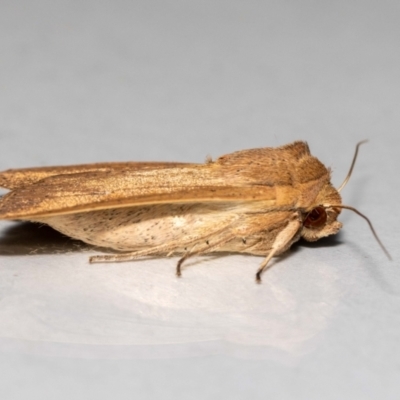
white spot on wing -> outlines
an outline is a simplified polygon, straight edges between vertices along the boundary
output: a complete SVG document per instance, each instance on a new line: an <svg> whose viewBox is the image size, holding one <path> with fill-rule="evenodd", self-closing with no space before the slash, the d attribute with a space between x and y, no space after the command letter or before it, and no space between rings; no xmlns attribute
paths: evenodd
<svg viewBox="0 0 400 400"><path fill-rule="evenodd" d="M174 216L173 219L173 225L176 227L181 227L186 225L187 223L187 218L180 216Z"/></svg>

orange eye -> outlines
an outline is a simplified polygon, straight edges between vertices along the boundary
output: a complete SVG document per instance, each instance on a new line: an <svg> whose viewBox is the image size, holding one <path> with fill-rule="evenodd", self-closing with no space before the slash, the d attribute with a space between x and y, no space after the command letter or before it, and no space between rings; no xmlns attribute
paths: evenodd
<svg viewBox="0 0 400 400"><path fill-rule="evenodd" d="M314 228L318 228L322 226L326 223L327 219L327 214L324 208L322 207L316 207L307 215L303 223L303 225L307 228L313 229Z"/></svg>

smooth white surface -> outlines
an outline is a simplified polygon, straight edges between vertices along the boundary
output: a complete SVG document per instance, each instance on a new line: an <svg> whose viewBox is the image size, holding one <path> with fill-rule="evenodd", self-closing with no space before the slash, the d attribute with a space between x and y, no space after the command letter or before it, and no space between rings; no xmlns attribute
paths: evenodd
<svg viewBox="0 0 400 400"><path fill-rule="evenodd" d="M333 170L333 182L338 186L348 171L356 142L367 137L371 142L362 147L353 176L343 193L345 203L356 207L369 216L395 261L387 261L362 218L345 211L340 218L345 227L338 236L313 245L301 243L282 259L277 259L260 286L254 283L254 273L262 259L235 255L189 261L181 280L174 278L175 258L121 264L89 265L86 260L95 251L40 227L0 222L0 397L5 399L166 398L208 398L355 399L397 399L400 391L400 300L398 183L399 159L399 5L395 2L351 1L335 2L145 1L81 2L19 1L0 4L0 147L0 168L127 160L204 161L206 154L215 157L238 149L280 145L297 139L308 140L312 153Z"/></svg>

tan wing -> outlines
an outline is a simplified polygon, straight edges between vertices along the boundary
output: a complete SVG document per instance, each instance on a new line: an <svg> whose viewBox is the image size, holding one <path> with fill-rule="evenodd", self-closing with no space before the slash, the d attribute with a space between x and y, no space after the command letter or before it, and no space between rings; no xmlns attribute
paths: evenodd
<svg viewBox="0 0 400 400"><path fill-rule="evenodd" d="M43 179L51 176L92 172L109 172L119 170L126 170L157 169L166 167L175 167L187 165L194 165L187 163L165 162L112 162L110 163L99 163L75 165L32 168L14 169L7 170L0 173L0 187L11 189L15 189L22 186L30 185Z"/></svg>
<svg viewBox="0 0 400 400"><path fill-rule="evenodd" d="M280 206L293 204L298 194L293 187L292 175L298 160L309 154L307 145L299 142L290 145L275 149L267 148L241 151L224 156L213 162L206 164L175 164L161 163L151 164L133 163L122 169L118 163L115 169L112 164L101 164L102 168L91 171L86 168L85 172L70 172L75 168L82 168L82 166L70 167L67 174L59 170L61 174L48 176L31 184L19 186L0 200L0 219L33 219L37 217L101 209L149 204L188 202L192 203L208 201L231 202L254 201L262 201L271 206L275 204L278 194L280 198ZM277 187L286 192L282 197L277 191Z"/></svg>
<svg viewBox="0 0 400 400"><path fill-rule="evenodd" d="M273 186L245 186L228 174L221 174L221 170L213 174L204 166L192 167L131 171L93 172L51 176L30 185L20 187L5 195L0 201L0 219L28 219L35 216L43 216L117 207L174 202L229 201L241 201L261 199L275 200L275 190Z"/></svg>

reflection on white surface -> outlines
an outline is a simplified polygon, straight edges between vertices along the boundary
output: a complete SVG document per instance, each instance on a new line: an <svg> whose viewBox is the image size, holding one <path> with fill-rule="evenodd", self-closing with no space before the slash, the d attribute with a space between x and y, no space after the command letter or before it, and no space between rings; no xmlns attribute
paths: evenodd
<svg viewBox="0 0 400 400"><path fill-rule="evenodd" d="M257 285L254 280L254 273L261 259L256 257L231 255L223 257L200 258L187 263L181 280L174 275L176 259L156 259L130 263L89 265L88 253L3 257L0 273L0 348L13 351L38 352L42 354L120 357L144 357L226 353L238 353L246 357L272 357L274 352L294 355L303 353L313 347L313 340L329 323L340 295L337 285L336 270L321 262L311 249L303 249L284 259L275 259L276 265L265 274L262 285Z"/></svg>

